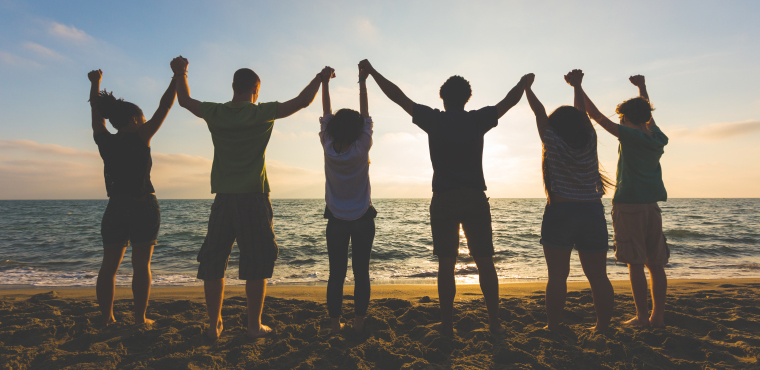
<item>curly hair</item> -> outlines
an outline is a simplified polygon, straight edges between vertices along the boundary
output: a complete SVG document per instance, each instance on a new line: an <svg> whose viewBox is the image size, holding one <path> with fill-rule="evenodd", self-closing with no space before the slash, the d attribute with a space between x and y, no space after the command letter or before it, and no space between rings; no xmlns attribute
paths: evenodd
<svg viewBox="0 0 760 370"><path fill-rule="evenodd" d="M456 109L464 109L465 104L468 102L472 94L472 90L469 81L460 76L456 75L451 77L441 86L439 94L441 99L443 100L446 107Z"/></svg>
<svg viewBox="0 0 760 370"><path fill-rule="evenodd" d="M642 97L636 97L625 101L617 106L616 112L621 118L627 118L629 122L639 125L644 124L650 121L652 116L651 113L654 109L649 101Z"/></svg>
<svg viewBox="0 0 760 370"><path fill-rule="evenodd" d="M359 112L351 109L344 109L337 111L327 124L326 132L334 141L337 145L349 145L355 142L359 137L362 131L364 120Z"/></svg>
<svg viewBox="0 0 760 370"><path fill-rule="evenodd" d="M118 130L128 125L132 122L143 118L143 113L141 109L133 103L127 102L120 98L119 99L115 98L112 92L110 93L104 90L99 93L97 100L93 104L103 118L108 119L114 128Z"/></svg>

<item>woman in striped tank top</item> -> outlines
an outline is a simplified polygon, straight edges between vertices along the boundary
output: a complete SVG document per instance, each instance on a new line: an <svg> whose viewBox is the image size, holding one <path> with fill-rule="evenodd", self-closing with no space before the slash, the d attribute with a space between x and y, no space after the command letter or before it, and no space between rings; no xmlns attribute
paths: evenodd
<svg viewBox="0 0 760 370"><path fill-rule="evenodd" d="M543 145L543 173L547 202L542 222L541 239L549 273L546 291L547 329L558 330L562 323L562 314L565 304L570 257L573 248L577 249L583 270L591 285L597 319L596 325L591 329L597 331L606 329L610 321L613 305L613 289L606 273L608 237L605 215L601 199L610 183L600 172L597 154L597 135L585 111L584 94L581 85L583 74L581 70L573 70L565 76L565 81L575 89L574 107L562 105L548 116L544 108L531 89L533 75L526 83L525 91L529 103L535 115L538 129Z"/></svg>

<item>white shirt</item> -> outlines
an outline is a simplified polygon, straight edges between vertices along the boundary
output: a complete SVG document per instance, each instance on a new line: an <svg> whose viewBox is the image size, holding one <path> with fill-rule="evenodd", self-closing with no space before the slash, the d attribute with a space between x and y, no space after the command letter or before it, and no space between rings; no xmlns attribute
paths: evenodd
<svg viewBox="0 0 760 370"><path fill-rule="evenodd" d="M336 218L344 220L355 220L363 216L371 204L371 190L369 178L369 151L372 145L373 123L371 118L365 118L363 130L357 140L349 146L347 150L339 153L334 150L333 140L326 132L327 124L334 115L327 115L320 118L321 128L319 136L324 150L325 172L326 183L325 188L325 199L328 208Z"/></svg>

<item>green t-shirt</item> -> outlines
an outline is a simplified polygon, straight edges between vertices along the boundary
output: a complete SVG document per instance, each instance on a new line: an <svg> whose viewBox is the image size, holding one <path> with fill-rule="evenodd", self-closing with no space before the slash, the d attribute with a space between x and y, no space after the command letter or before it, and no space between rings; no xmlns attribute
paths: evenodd
<svg viewBox="0 0 760 370"><path fill-rule="evenodd" d="M202 102L199 108L201 115L206 122L211 135L214 146L214 156L211 174L211 193L270 193L266 171L265 160L265 151L272 132L278 109L278 102L253 104L249 102L234 102L220 103Z"/></svg>
<svg viewBox="0 0 760 370"><path fill-rule="evenodd" d="M659 161L664 152L663 147L668 144L668 138L655 125L651 130L654 136L650 136L637 129L619 125L619 159L617 167L617 180L616 189L613 199L613 203L635 204L647 204L667 200L667 193L662 180L662 171Z"/></svg>

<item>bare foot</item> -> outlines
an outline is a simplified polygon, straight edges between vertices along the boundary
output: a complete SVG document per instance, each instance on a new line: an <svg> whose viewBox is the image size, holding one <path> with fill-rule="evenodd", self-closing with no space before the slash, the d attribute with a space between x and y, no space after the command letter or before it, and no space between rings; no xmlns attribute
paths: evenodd
<svg viewBox="0 0 760 370"><path fill-rule="evenodd" d="M147 324L151 325L155 323L155 321L150 319L144 318L141 319L143 320L136 320L135 325L138 325Z"/></svg>
<svg viewBox="0 0 760 370"><path fill-rule="evenodd" d="M356 332L360 332L363 329L365 316L359 316L357 315L354 320L354 322L353 327Z"/></svg>
<svg viewBox="0 0 760 370"><path fill-rule="evenodd" d="M490 324L489 326L489 330L494 334L502 334L506 331L504 327L502 326L500 322L495 323L497 324Z"/></svg>
<svg viewBox="0 0 760 370"><path fill-rule="evenodd" d="M648 327L650 324L649 320L641 320L637 317L634 318L627 321L623 322L623 325L630 326Z"/></svg>
<svg viewBox="0 0 760 370"><path fill-rule="evenodd" d="M110 317L106 318L105 317L101 324L105 327L111 324L116 322L115 318L112 314Z"/></svg>
<svg viewBox="0 0 760 370"><path fill-rule="evenodd" d="M434 325L431 328L439 332L444 335L451 336L453 336L455 332L454 333L453 327L449 326L444 326L443 323L439 323Z"/></svg>
<svg viewBox="0 0 760 370"><path fill-rule="evenodd" d="M206 336L210 339L212 340L216 340L220 337L221 333L223 330L223 324L221 319L220 319L216 322L215 326L215 328L213 324L210 324L206 332Z"/></svg>
<svg viewBox="0 0 760 370"><path fill-rule="evenodd" d="M663 318L656 318L650 317L649 322L652 327L660 328L664 328L666 326Z"/></svg>
<svg viewBox="0 0 760 370"><path fill-rule="evenodd" d="M332 328L331 334L336 335L334 334L338 334L344 330L345 326L345 324L343 323L338 323L338 325L337 326L333 325Z"/></svg>
<svg viewBox="0 0 760 370"><path fill-rule="evenodd" d="M605 331L609 329L609 326L603 326L598 324L593 327L589 328L589 330L596 332L601 332Z"/></svg>
<svg viewBox="0 0 760 370"><path fill-rule="evenodd" d="M273 331L271 328L265 325L261 324L258 331L257 332L253 332L249 329L246 335L249 339L255 339L264 337L272 333Z"/></svg>

